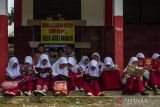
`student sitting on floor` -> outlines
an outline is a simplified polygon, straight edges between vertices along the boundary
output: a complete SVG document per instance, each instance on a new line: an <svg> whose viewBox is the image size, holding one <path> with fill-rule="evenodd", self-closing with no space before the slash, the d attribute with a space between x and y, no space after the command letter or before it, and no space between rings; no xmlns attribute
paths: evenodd
<svg viewBox="0 0 160 107"><path fill-rule="evenodd" d="M77 79L77 86L80 90L84 90L83 87L83 77L82 77L84 73L85 75L85 71L88 69L89 65L89 60L88 56L82 56L82 57L79 63L78 68L78 73L79 77ZM82 75L82 76L81 77L81 75Z"/></svg>
<svg viewBox="0 0 160 107"><path fill-rule="evenodd" d="M98 63L96 60L91 60L89 64L89 66L84 75L83 76L84 80L83 83L83 87L88 96L102 96L104 95L100 88L99 79L99 75L100 73Z"/></svg>
<svg viewBox="0 0 160 107"><path fill-rule="evenodd" d="M33 91L35 87L34 88L35 73L34 67L33 64L33 60L31 56L26 56L25 58L24 65L19 66L21 67L22 79L24 79L24 84L23 82L21 86L20 84L20 89L23 91L25 96L30 96L31 95L31 91Z"/></svg>
<svg viewBox="0 0 160 107"><path fill-rule="evenodd" d="M149 80L150 70L153 69L149 67L151 67L151 64L152 62L150 58L145 58L145 57L143 53L137 53L136 57L138 58L138 66L145 70L143 78L143 83L145 88L149 90L153 90L152 89L149 85ZM149 61L146 61L147 60Z"/></svg>
<svg viewBox="0 0 160 107"><path fill-rule="evenodd" d="M137 93L141 93L141 95L147 95L149 94L144 91L143 80L142 76L134 76L131 70L133 68L138 69L138 59L136 57L132 57L130 60L128 65L124 71L123 74L123 78L122 82L124 85L124 90L122 94L129 94L131 95ZM128 70L127 67L129 66L132 66L132 68ZM133 75L130 75L131 74Z"/></svg>
<svg viewBox="0 0 160 107"><path fill-rule="evenodd" d="M94 52L92 55L92 60L96 60L98 63L100 73L101 72L103 71L104 64L105 63L101 62L100 55L98 52Z"/></svg>
<svg viewBox="0 0 160 107"><path fill-rule="evenodd" d="M149 80L150 84L154 90L155 92L155 94L160 94L160 89L159 91L160 85L160 55L158 53L154 53L152 56L152 60L153 64L152 70L150 72L150 76Z"/></svg>
<svg viewBox="0 0 160 107"><path fill-rule="evenodd" d="M79 79L83 77L82 73L81 75L79 69L78 71L78 66L76 61L74 57L69 57L68 59L68 63L69 77L69 84L68 84L69 86L69 90L73 90L72 91L76 90L80 90L80 88L82 88L80 83L78 83L83 81L79 81L81 80Z"/></svg>
<svg viewBox="0 0 160 107"><path fill-rule="evenodd" d="M15 57L11 57L9 60L8 65L6 69L6 72L5 81L1 84L4 90L3 91L3 95L6 96L14 96L18 95L18 96L22 95L22 93L19 89L18 81L22 80L21 79L20 67L18 61L19 60Z"/></svg>
<svg viewBox="0 0 160 107"><path fill-rule="evenodd" d="M37 65L35 66L36 72L38 72L39 77L38 77L36 85L36 90L34 90L34 94L35 96L40 95L45 96L47 91L48 91L48 88L51 82L51 75L52 71L50 62L49 61L48 55L46 54L42 54L40 57L40 58Z"/></svg>
<svg viewBox="0 0 160 107"><path fill-rule="evenodd" d="M68 86L68 65L67 67L68 63L67 58L65 57L60 57L55 64L52 65L52 71L53 81L53 85L54 95L57 96L62 96L60 95L64 96L68 94L69 93Z"/></svg>
<svg viewBox="0 0 160 107"><path fill-rule="evenodd" d="M104 62L104 66L105 64L103 72L101 74L100 78L100 82L102 90L112 90L119 89L121 88L120 79L120 71L117 67L116 64L115 66L111 57L105 57Z"/></svg>

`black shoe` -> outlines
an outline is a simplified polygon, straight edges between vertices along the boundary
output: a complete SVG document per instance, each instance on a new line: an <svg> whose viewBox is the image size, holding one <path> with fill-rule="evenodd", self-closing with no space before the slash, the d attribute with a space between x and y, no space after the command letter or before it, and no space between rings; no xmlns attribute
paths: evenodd
<svg viewBox="0 0 160 107"><path fill-rule="evenodd" d="M155 88L155 92L156 96L158 94L160 94L160 90L157 88Z"/></svg>
<svg viewBox="0 0 160 107"><path fill-rule="evenodd" d="M146 90L152 91L154 89L152 87L148 86L144 87L146 88Z"/></svg>
<svg viewBox="0 0 160 107"><path fill-rule="evenodd" d="M34 96L38 96L38 90L34 90L33 92Z"/></svg>
<svg viewBox="0 0 160 107"><path fill-rule="evenodd" d="M127 93L127 91L123 91L122 94L122 95L126 95Z"/></svg>
<svg viewBox="0 0 160 107"><path fill-rule="evenodd" d="M140 95L148 95L150 94L144 91L140 93L142 94Z"/></svg>
<svg viewBox="0 0 160 107"><path fill-rule="evenodd" d="M16 94L18 96L22 96L23 94L21 90L18 90Z"/></svg>

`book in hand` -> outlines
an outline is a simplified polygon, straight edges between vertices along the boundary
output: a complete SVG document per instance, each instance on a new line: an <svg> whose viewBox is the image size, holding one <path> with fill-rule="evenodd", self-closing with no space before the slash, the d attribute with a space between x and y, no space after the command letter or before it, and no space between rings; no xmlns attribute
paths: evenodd
<svg viewBox="0 0 160 107"><path fill-rule="evenodd" d="M3 90L10 89L14 89L14 88L18 87L18 85L19 81L4 81L1 85L1 86Z"/></svg>
<svg viewBox="0 0 160 107"><path fill-rule="evenodd" d="M139 77L143 76L143 74L145 71L143 69L137 68L131 65L128 65L125 70L126 74L128 74L130 76Z"/></svg>
<svg viewBox="0 0 160 107"><path fill-rule="evenodd" d="M33 65L23 65L21 64L20 66L22 73L27 73L32 74L34 70Z"/></svg>
<svg viewBox="0 0 160 107"><path fill-rule="evenodd" d="M92 78L91 77L89 74L84 74L83 77L88 80Z"/></svg>
<svg viewBox="0 0 160 107"><path fill-rule="evenodd" d="M6 81L2 82L1 86L3 90L9 89L13 89L21 85L31 81L36 80L36 78L29 79L25 78L26 79L22 79L18 81Z"/></svg>
<svg viewBox="0 0 160 107"><path fill-rule="evenodd" d="M65 81L55 81L53 85L54 92L55 90L56 92L59 91L67 91L67 82Z"/></svg>
<svg viewBox="0 0 160 107"><path fill-rule="evenodd" d="M145 58L144 61L144 69L150 70L151 68L152 70L152 64L153 66L152 61L152 59L150 58Z"/></svg>
<svg viewBox="0 0 160 107"><path fill-rule="evenodd" d="M38 72L42 73L46 73L51 72L52 69L49 67L44 68L36 67L35 66L35 70Z"/></svg>

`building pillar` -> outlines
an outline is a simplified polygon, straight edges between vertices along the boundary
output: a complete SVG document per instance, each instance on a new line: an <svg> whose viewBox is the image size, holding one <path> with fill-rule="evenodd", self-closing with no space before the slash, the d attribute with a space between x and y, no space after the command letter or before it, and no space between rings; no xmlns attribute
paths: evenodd
<svg viewBox="0 0 160 107"><path fill-rule="evenodd" d="M4 80L6 69L8 58L8 25L7 10L7 0L0 0L0 83Z"/></svg>
<svg viewBox="0 0 160 107"><path fill-rule="evenodd" d="M122 70L123 70L124 62L124 51L123 42L124 44L123 39L123 0L113 0L113 22L114 38L114 51L115 55L114 53L115 59L115 63L118 64L119 68Z"/></svg>

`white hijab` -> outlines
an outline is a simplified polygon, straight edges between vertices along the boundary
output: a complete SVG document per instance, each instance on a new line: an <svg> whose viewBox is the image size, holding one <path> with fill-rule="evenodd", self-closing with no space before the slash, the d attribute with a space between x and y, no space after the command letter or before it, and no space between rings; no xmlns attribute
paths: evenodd
<svg viewBox="0 0 160 107"><path fill-rule="evenodd" d="M42 54L42 56L41 54L37 65L36 66L36 67L43 68L51 68L51 65L47 54ZM47 78L49 74L50 73L44 73L39 75L41 76L39 77L46 78ZM47 64L43 65L42 62L44 59L47 60Z"/></svg>
<svg viewBox="0 0 160 107"><path fill-rule="evenodd" d="M158 59L156 58L160 57L160 55L158 53L154 53L152 56L152 59Z"/></svg>
<svg viewBox="0 0 160 107"><path fill-rule="evenodd" d="M23 62L28 63L31 65L33 65L33 60L31 56L26 56L25 59L26 60Z"/></svg>
<svg viewBox="0 0 160 107"><path fill-rule="evenodd" d="M131 65L133 62L137 61L138 63L138 61L137 57L132 57L129 62L130 63L127 63Z"/></svg>
<svg viewBox="0 0 160 107"><path fill-rule="evenodd" d="M98 52L94 52L92 55L92 59L94 56L97 56L99 59L98 63L100 60L100 54Z"/></svg>
<svg viewBox="0 0 160 107"><path fill-rule="evenodd" d="M79 68L81 72L85 72L87 68L89 66L89 62L86 66L84 63L84 62L87 58L89 60L88 56L84 56L80 59L82 60L79 62Z"/></svg>
<svg viewBox="0 0 160 107"><path fill-rule="evenodd" d="M42 54L39 59L38 64L37 63L36 67L44 68L51 67L51 65L47 54ZM42 62L44 59L47 60L47 64L45 65L42 64Z"/></svg>
<svg viewBox="0 0 160 107"><path fill-rule="evenodd" d="M86 74L90 74L88 75L95 77L99 77L99 69L98 62L95 60L91 60L89 64L89 68L87 70ZM90 68L93 67L93 66L97 69L93 70Z"/></svg>
<svg viewBox="0 0 160 107"><path fill-rule="evenodd" d="M98 70L103 71L104 64L105 63L101 62L100 58L100 54L98 52L94 52L92 55L92 60L93 58L93 56L97 56L99 58L98 65L99 66L101 66L101 69Z"/></svg>
<svg viewBox="0 0 160 107"><path fill-rule="evenodd" d="M137 57L132 57L129 62L128 64L130 65L134 62L137 61L138 63L138 61ZM130 77L127 73L124 78L122 80L122 84L126 84L128 76L129 77ZM126 72L127 67L126 67L123 72ZM138 69L138 66L137 67Z"/></svg>
<svg viewBox="0 0 160 107"><path fill-rule="evenodd" d="M136 56L138 58L145 58L144 54L142 53L137 53Z"/></svg>
<svg viewBox="0 0 160 107"><path fill-rule="evenodd" d="M60 68L59 67L60 64L68 64L67 58L65 57L61 57L56 61L57 62L53 64L52 67L52 75L55 76L59 75L60 74L67 76L68 76L68 67L66 66L63 68L62 69Z"/></svg>
<svg viewBox="0 0 160 107"><path fill-rule="evenodd" d="M18 61L19 60L15 57L11 57L9 60L8 65L6 69L7 73L7 75L14 79L15 78L21 75L20 71L20 67ZM17 64L17 66L14 70L13 66L16 62Z"/></svg>
<svg viewBox="0 0 160 107"><path fill-rule="evenodd" d="M73 57L68 57L68 64L70 64L74 67L71 68L73 72L77 73L78 71L77 66L78 68L76 61Z"/></svg>
<svg viewBox="0 0 160 107"><path fill-rule="evenodd" d="M110 65L110 68L114 68L114 66L115 66L111 57L105 57L104 62L105 67L106 65Z"/></svg>

